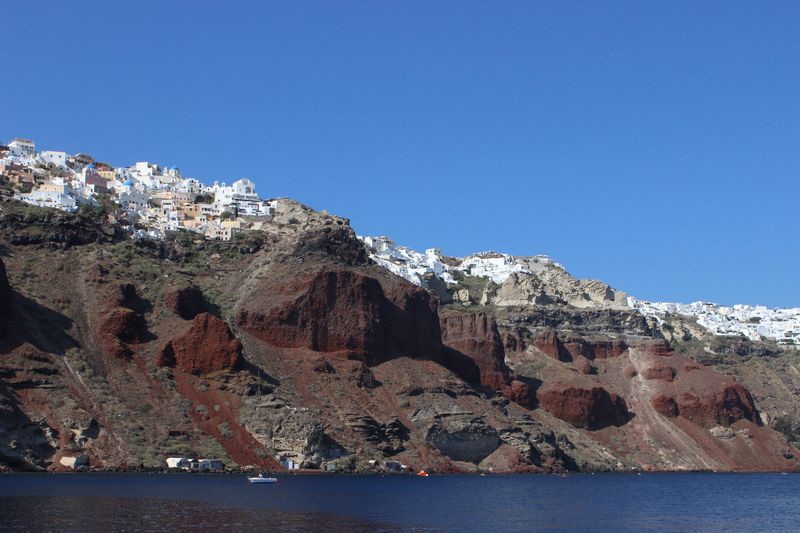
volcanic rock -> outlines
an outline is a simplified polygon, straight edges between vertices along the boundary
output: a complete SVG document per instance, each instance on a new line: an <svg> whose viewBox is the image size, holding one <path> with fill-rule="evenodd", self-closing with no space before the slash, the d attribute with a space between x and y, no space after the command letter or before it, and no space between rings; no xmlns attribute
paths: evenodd
<svg viewBox="0 0 800 533"><path fill-rule="evenodd" d="M454 460L478 463L498 448L501 442L496 430L481 419L466 420L458 418L436 422L428 428L425 438L427 442L446 456Z"/></svg>
<svg viewBox="0 0 800 533"><path fill-rule="evenodd" d="M533 345L542 352L548 356L559 361L566 362L572 361L573 357L571 353L566 348L555 331L549 328L544 328L537 333L533 340Z"/></svg>
<svg viewBox="0 0 800 533"><path fill-rule="evenodd" d="M438 360L441 355L441 341L436 300L426 291L399 278L382 286L379 280L354 270L338 268L317 270L265 289L274 297L253 299L237 316L237 325L250 334L270 345L287 348L303 348L321 352L340 352L373 364L399 354Z"/></svg>
<svg viewBox="0 0 800 533"><path fill-rule="evenodd" d="M616 338L605 338L603 339L591 339L592 351L594 359L607 359L622 356L629 348L625 340Z"/></svg>
<svg viewBox="0 0 800 533"><path fill-rule="evenodd" d="M588 375L595 373L596 370L592 364L590 360L583 356L577 356L574 361L574 365L577 370L583 374Z"/></svg>
<svg viewBox="0 0 800 533"><path fill-rule="evenodd" d="M242 345L234 336L225 322L207 313L201 313L194 318L188 330L169 341L161 350L157 358L156 365L174 367L185 372L198 375L203 375L222 370L231 370L239 364L241 355Z"/></svg>
<svg viewBox="0 0 800 533"><path fill-rule="evenodd" d="M166 293L164 297L164 306L185 320L190 320L199 314L208 311L206 301L202 291L195 285L188 285L180 287L174 288Z"/></svg>
<svg viewBox="0 0 800 533"><path fill-rule="evenodd" d="M12 302L13 292L7 278L5 266L0 258L0 337L4 337L10 328L8 323L13 314L13 304Z"/></svg>
<svg viewBox="0 0 800 533"><path fill-rule="evenodd" d="M498 390L511 400L524 405L530 405L530 391L526 383L516 380L505 362L504 346L494 318L485 314L448 311L440 316L440 324L442 332L442 341L446 348L446 366L468 382Z"/></svg>
<svg viewBox="0 0 800 533"><path fill-rule="evenodd" d="M733 384L725 387L721 390L708 392L699 396L691 393L683 393L676 400L679 414L697 424L703 427L709 428L719 425L728 426L741 419L746 419L754 422L759 421L754 403L749 391L739 384Z"/></svg>
<svg viewBox="0 0 800 533"><path fill-rule="evenodd" d="M577 427L589 429L598 429L611 425L622 425L627 421L629 416L626 403L623 397L607 392L603 387L597 386L584 387L560 383L556 383L538 391L537 396L541 406L555 416L572 424Z"/></svg>
<svg viewBox="0 0 800 533"><path fill-rule="evenodd" d="M674 398L663 395L655 395L651 397L651 404L656 411L664 416L671 418L677 417L679 413L678 405Z"/></svg>
<svg viewBox="0 0 800 533"><path fill-rule="evenodd" d="M0 258L0 317L6 317L11 315L11 302L13 293L7 277L6 270L4 262Z"/></svg>
<svg viewBox="0 0 800 533"><path fill-rule="evenodd" d="M654 380L673 381L676 375L675 369L669 365L659 361L654 363L643 369L641 374L644 379L649 380Z"/></svg>
<svg viewBox="0 0 800 533"><path fill-rule="evenodd" d="M102 322L99 327L99 343L105 354L118 358L128 359L132 354L127 344L143 342L147 335L147 326L143 317L132 310L124 307L116 307L106 312Z"/></svg>

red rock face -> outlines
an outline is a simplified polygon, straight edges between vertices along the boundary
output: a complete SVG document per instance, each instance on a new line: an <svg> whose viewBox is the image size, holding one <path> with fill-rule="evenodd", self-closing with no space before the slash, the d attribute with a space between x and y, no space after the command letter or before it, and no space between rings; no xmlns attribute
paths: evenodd
<svg viewBox="0 0 800 533"><path fill-rule="evenodd" d="M662 339L645 339L647 340L642 340L636 344L636 348L656 356L667 357L674 355L674 353L668 342Z"/></svg>
<svg viewBox="0 0 800 533"><path fill-rule="evenodd" d="M130 309L122 307L116 307L105 313L99 328L98 340L104 353L113 357L127 359L133 354L126 344L143 342L147 334L147 326L143 317Z"/></svg>
<svg viewBox="0 0 800 533"><path fill-rule="evenodd" d="M749 391L739 384L732 384L718 391L710 391L699 396L689 393L683 393L676 399L678 414L703 427L709 428L718 425L729 425L741 419L746 419L754 422L758 420L754 403Z"/></svg>
<svg viewBox="0 0 800 533"><path fill-rule="evenodd" d="M678 406L674 398L663 395L656 395L651 398L651 403L655 410L662 415L671 418L677 417L679 413Z"/></svg>
<svg viewBox="0 0 800 533"><path fill-rule="evenodd" d="M599 338L586 338L568 333L564 334L559 334L549 328L545 328L538 333L533 342L538 349L550 357L563 362L568 362L583 358L591 361L597 359L607 359L620 356L626 352L629 348L626 342L620 339Z"/></svg>
<svg viewBox="0 0 800 533"><path fill-rule="evenodd" d="M203 293L196 285L189 285L168 290L164 297L164 306L185 320L191 320L200 313L208 311Z"/></svg>
<svg viewBox="0 0 800 533"><path fill-rule="evenodd" d="M524 405L530 405L530 388L526 383L514 379L513 374L505 363L505 355L503 343L494 318L481 313L465 313L449 311L439 317L442 334L442 341L446 348L445 355L445 365L468 382L485 386L499 391L511 400Z"/></svg>
<svg viewBox="0 0 800 533"><path fill-rule="evenodd" d="M303 348L321 352L342 352L348 356L361 358L369 363L379 362L398 355L402 355L441 360L441 342L436 301L425 291L403 280L397 280L384 288L378 280L354 270L332 269L317 271L265 289L283 298L254 299L237 315L237 324L248 333L270 345L289 348Z"/></svg>
<svg viewBox="0 0 800 533"><path fill-rule="evenodd" d="M523 406L531 406L533 402L531 386L527 383L516 379L511 380L511 388L510 395L503 393L511 400Z"/></svg>
<svg viewBox="0 0 800 533"><path fill-rule="evenodd" d="M590 360L583 356L577 356L575 359L573 364L578 371L585 375L589 375L595 373L596 369L595 368Z"/></svg>
<svg viewBox="0 0 800 533"><path fill-rule="evenodd" d="M719 425L730 425L739 420L745 419L758 424L760 419L750 392L731 378L673 353L662 340L648 340L636 345L635 349L646 352L639 357L645 357L646 361L640 370L642 378L651 381L650 386L653 392L650 402L659 413L668 417L680 416L704 428L709 428Z"/></svg>
<svg viewBox="0 0 800 533"><path fill-rule="evenodd" d="M574 361L578 358L584 358L588 360L593 360L595 356L591 343L584 339L577 336L567 335L561 341L564 348L570 355L570 359Z"/></svg>
<svg viewBox="0 0 800 533"><path fill-rule="evenodd" d="M629 348L628 344L622 339L594 339L591 341L592 345L592 352L594 356L594 359L607 359L623 355Z"/></svg>
<svg viewBox="0 0 800 533"><path fill-rule="evenodd" d="M669 365L660 361L657 361L644 368L642 372L642 377L647 380L652 380L673 381L676 375L676 370Z"/></svg>
<svg viewBox="0 0 800 533"><path fill-rule="evenodd" d="M242 347L241 343L235 338L225 322L207 313L203 313L196 316L188 330L169 341L161 350L156 361L156 365L174 367L185 372L198 375L203 375L222 370L230 370L239 365Z"/></svg>
<svg viewBox="0 0 800 533"><path fill-rule="evenodd" d="M628 420L627 406L624 398L609 392L599 386L584 387L562 383L557 383L537 392L537 397L541 406L555 416L577 427L589 429L598 429L611 425L622 425Z"/></svg>
<svg viewBox="0 0 800 533"><path fill-rule="evenodd" d="M568 362L573 360L572 354L568 351L555 332L551 329L542 329L533 340L534 346L542 352L554 359L564 362Z"/></svg>

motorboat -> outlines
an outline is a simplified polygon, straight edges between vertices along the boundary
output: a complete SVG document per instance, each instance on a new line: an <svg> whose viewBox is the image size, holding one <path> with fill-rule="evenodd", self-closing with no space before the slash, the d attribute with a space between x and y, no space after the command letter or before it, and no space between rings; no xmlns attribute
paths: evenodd
<svg viewBox="0 0 800 533"><path fill-rule="evenodd" d="M278 481L277 478L264 476L264 474L260 474L255 477L249 477L247 478L250 483L275 483Z"/></svg>

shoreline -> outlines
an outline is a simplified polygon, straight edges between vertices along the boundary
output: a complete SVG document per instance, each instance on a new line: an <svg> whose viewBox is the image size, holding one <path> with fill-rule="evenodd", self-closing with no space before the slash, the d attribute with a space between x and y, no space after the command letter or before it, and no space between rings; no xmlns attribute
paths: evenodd
<svg viewBox="0 0 800 533"><path fill-rule="evenodd" d="M0 472L0 477L6 475L64 475L87 474L156 475L199 475L230 476L251 475L262 472L272 476L277 476L362 477L418 477L416 472L326 472L317 470L293 471L262 471L254 470L196 471L145 469L101 469L93 470L80 470L37 471L25 470L16 471L12 470ZM426 470L430 477L473 477L506 476L510 477L525 476L545 477L550 476L561 477L607 475L637 475L682 474L718 474L723 475L746 474L760 475L775 474L779 475L800 474L800 470L794 471L764 471L760 470L746 471L682 470L647 470L558 472L432 472Z"/></svg>

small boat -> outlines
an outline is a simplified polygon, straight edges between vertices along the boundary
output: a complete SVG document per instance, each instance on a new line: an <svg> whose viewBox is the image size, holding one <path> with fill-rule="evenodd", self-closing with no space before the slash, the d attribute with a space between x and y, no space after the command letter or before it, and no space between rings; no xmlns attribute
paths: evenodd
<svg viewBox="0 0 800 533"><path fill-rule="evenodd" d="M271 477L267 477L260 473L259 476L253 477L249 477L247 478L250 483L275 483L278 481L277 478Z"/></svg>
<svg viewBox="0 0 800 533"><path fill-rule="evenodd" d="M424 477L428 477L429 474L424 470L422 470L417 473L417 476Z"/></svg>

